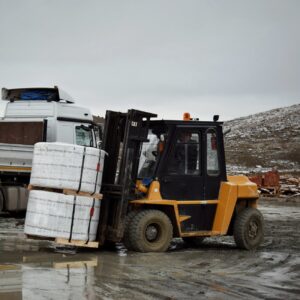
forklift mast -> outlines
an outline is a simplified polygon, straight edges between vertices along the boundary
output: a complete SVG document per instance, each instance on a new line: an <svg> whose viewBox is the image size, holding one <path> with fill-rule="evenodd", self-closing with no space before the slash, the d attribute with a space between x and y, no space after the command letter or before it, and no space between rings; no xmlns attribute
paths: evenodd
<svg viewBox="0 0 300 300"><path fill-rule="evenodd" d="M156 117L158 115L136 110L129 110L125 113L110 111L106 112L105 122L102 145L102 149L108 153L105 163L103 172L102 187L103 200L102 202L98 232L98 239L101 245L106 241L117 242L122 239L125 225L125 218L127 211L129 201L134 199L135 195L135 186L137 177L139 161L142 143L147 141L150 118Z"/></svg>

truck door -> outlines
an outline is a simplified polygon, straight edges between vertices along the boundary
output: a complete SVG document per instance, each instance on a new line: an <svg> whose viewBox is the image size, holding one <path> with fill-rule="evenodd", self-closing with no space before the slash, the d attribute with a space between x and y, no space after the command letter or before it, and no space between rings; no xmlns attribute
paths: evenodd
<svg viewBox="0 0 300 300"><path fill-rule="evenodd" d="M77 124L79 125L75 125L75 144L90 147L95 147L95 139L92 128L90 125L91 124Z"/></svg>
<svg viewBox="0 0 300 300"><path fill-rule="evenodd" d="M201 142L201 130L185 126L176 128L175 132L171 140L172 141L166 154L163 164L160 178L161 192L163 198L173 200L196 200L203 199L204 194L203 190L204 182L202 171Z"/></svg>
<svg viewBox="0 0 300 300"><path fill-rule="evenodd" d="M96 137L94 132L93 127L90 123L83 123L77 122L63 121L59 120L57 123L57 129L56 140L54 141L60 142L80 145L83 146L92 147L96 147Z"/></svg>
<svg viewBox="0 0 300 300"><path fill-rule="evenodd" d="M54 141L57 142L65 143L74 144L74 124L73 122L63 121L57 121L56 138Z"/></svg>

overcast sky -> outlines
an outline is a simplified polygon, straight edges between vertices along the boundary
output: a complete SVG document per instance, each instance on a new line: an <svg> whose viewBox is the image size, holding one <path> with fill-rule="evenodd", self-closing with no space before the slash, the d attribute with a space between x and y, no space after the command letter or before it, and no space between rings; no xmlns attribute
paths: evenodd
<svg viewBox="0 0 300 300"><path fill-rule="evenodd" d="M157 113L164 118L181 118L183 112L188 111L195 117L208 120L215 114L220 114L222 120L229 119L279 107L300 103L300 0L225 0L221 1L183 0L127 0L111 1L53 0L0 0L0 87L52 86L57 85L73 96L77 104L89 107L95 115L104 115L106 109L122 111L135 108Z"/></svg>

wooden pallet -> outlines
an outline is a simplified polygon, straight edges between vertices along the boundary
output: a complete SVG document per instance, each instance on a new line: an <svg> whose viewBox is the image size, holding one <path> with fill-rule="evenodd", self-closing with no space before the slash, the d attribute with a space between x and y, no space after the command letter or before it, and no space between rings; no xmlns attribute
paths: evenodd
<svg viewBox="0 0 300 300"><path fill-rule="evenodd" d="M71 242L68 241L70 240L63 238L53 238L40 236L34 235L29 235L25 234L25 237L28 239L32 239L42 241L53 241L58 244L63 245L74 246L78 247L97 248L99 247L99 242L97 242L95 241L86 243L86 241L78 240L71 240Z"/></svg>
<svg viewBox="0 0 300 300"><path fill-rule="evenodd" d="M86 243L86 241L76 240L71 240L71 242L70 243L68 239L60 238L56 238L55 241L57 244L68 245L80 247L97 248L99 247L99 242L97 242L95 241Z"/></svg>
<svg viewBox="0 0 300 300"><path fill-rule="evenodd" d="M103 196L103 195L99 193L91 194L87 192L78 192L73 190L67 189L63 189L63 193L66 195L82 196L94 198L98 200L102 200Z"/></svg>
<svg viewBox="0 0 300 300"><path fill-rule="evenodd" d="M78 192L74 190L68 189L60 189L45 187L36 186L29 184L28 186L28 190L39 190L51 192L62 193L66 195L81 196L87 197L94 198L98 200L102 200L103 196L102 194L98 193L93 194L86 192L81 192L83 191Z"/></svg>
<svg viewBox="0 0 300 300"><path fill-rule="evenodd" d="M271 196L269 197L279 196L280 192L280 188L279 187L263 186L264 187L260 187L259 189L264 196Z"/></svg>

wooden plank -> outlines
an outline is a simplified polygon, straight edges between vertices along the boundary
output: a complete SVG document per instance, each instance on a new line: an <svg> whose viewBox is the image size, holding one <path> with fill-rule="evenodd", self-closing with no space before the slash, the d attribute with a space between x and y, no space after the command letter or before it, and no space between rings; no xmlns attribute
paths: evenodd
<svg viewBox="0 0 300 300"><path fill-rule="evenodd" d="M27 188L29 191L32 190L39 190L44 191L55 192L59 192L59 189L50 188L46 187L35 186L31 184L30 183L27 187Z"/></svg>
<svg viewBox="0 0 300 300"><path fill-rule="evenodd" d="M29 191L34 189L33 185L29 184L27 187L27 188Z"/></svg>
<svg viewBox="0 0 300 300"><path fill-rule="evenodd" d="M86 243L86 241L76 240L72 240L70 243L68 239L60 238L56 238L55 241L58 244L68 245L80 247L97 248L99 247L99 242L90 242Z"/></svg>
<svg viewBox="0 0 300 300"><path fill-rule="evenodd" d="M102 194L98 193L93 194L86 192L78 192L74 190L67 189L63 189L63 193L67 195L82 196L87 197L94 198L98 200L102 200L103 196Z"/></svg>
<svg viewBox="0 0 300 300"><path fill-rule="evenodd" d="M29 184L27 188L29 190L39 190L51 192L62 193L66 195L81 196L88 197L93 199L102 200L103 196L102 194L98 193L93 194L86 192L77 192L76 190L66 189L58 189L54 188L42 187L36 186Z"/></svg>

